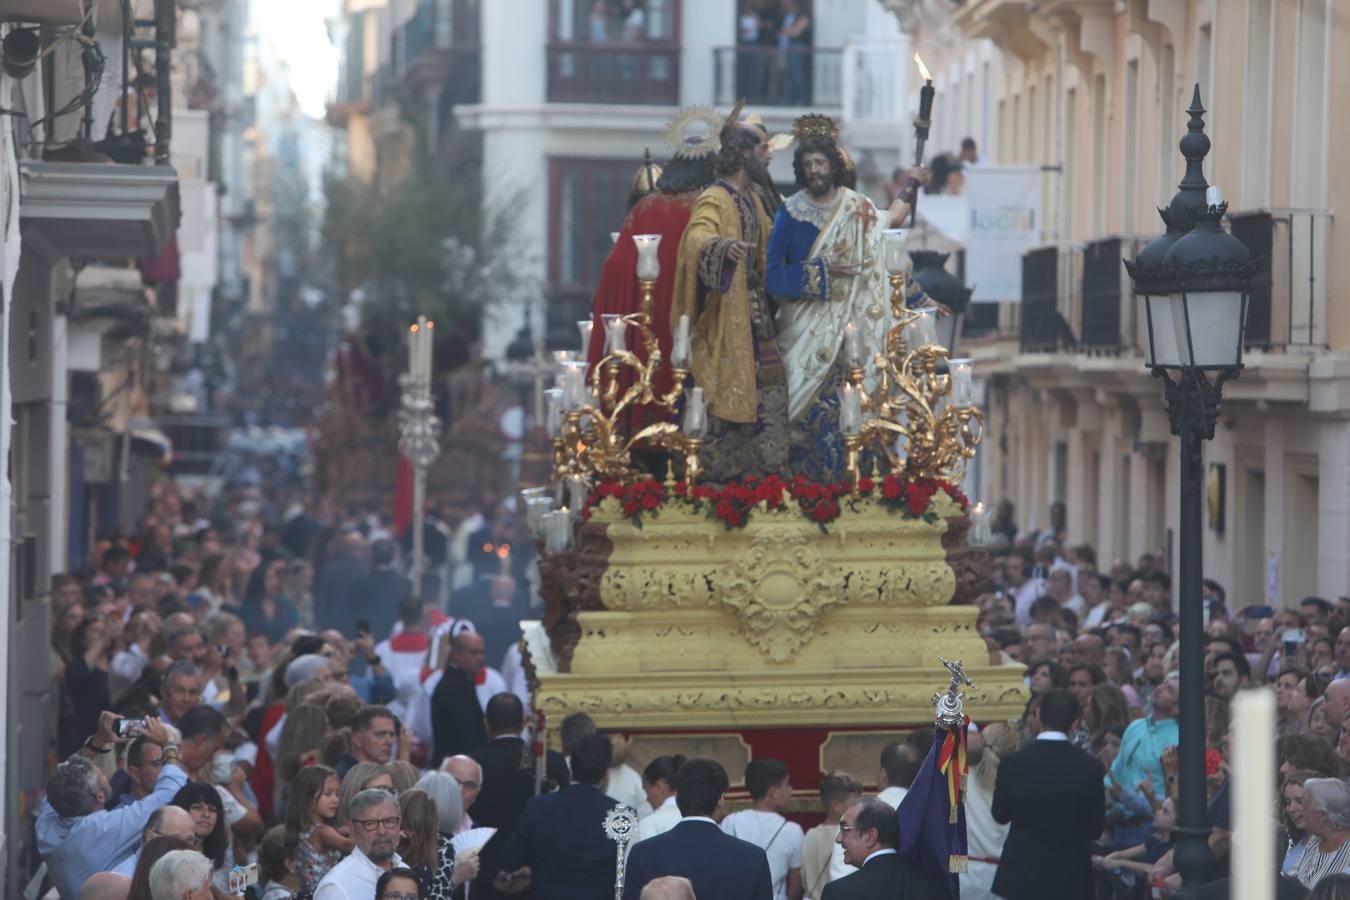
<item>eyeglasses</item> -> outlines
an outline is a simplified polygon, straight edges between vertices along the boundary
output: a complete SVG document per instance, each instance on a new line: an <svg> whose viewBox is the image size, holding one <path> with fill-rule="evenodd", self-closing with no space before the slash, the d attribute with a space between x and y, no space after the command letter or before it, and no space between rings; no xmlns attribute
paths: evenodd
<svg viewBox="0 0 1350 900"><path fill-rule="evenodd" d="M398 816L375 819L353 819L352 821L362 826L365 831L369 833L373 832L382 827L389 830L396 829L399 825L402 818ZM415 896L412 900L418 900Z"/></svg>
<svg viewBox="0 0 1350 900"><path fill-rule="evenodd" d="M381 900L421 900L418 894L405 894L392 891L380 895Z"/></svg>
<svg viewBox="0 0 1350 900"><path fill-rule="evenodd" d="M838 828L838 833L842 835L850 831L857 831L857 827L841 823Z"/></svg>
<svg viewBox="0 0 1350 900"><path fill-rule="evenodd" d="M158 768L162 767L164 761L162 757L154 759L143 759L140 763L136 764L139 767L147 767Z"/></svg>

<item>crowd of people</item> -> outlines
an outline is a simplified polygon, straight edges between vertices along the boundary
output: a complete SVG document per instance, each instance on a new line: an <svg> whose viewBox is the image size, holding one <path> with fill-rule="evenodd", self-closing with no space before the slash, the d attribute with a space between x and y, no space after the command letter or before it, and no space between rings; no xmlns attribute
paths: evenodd
<svg viewBox="0 0 1350 900"><path fill-rule="evenodd" d="M622 734L603 734L585 714L570 715L559 727L561 746L536 767L529 738L530 702L517 641L529 605L528 548L511 508L485 497L450 526L433 519L428 541L435 573L420 598L404 575L402 542L378 516L270 509L247 496L209 502L161 484L136 535L101 538L86 570L53 579L52 668L57 702L52 773L34 825L51 890L62 900L196 900L238 892L254 870L260 899L423 900L468 896L599 897L614 890L615 850L601 824L618 801L641 813L629 861L625 897L843 898L873 896L878 885L906 884L907 896L945 896L943 885L891 852L899 845L895 812L930 750L932 733L922 728L882 751L876 773L826 772L819 785L822 824L805 831L794 820L791 775L783 761L756 757L743 773L750 806L726 815L730 776L718 762L661 755L636 772ZM1177 630L1170 578L1161 553L1100 566L1092 547L1067 541L1062 505L1052 508L1050 528L1019 532L1005 503L993 521L992 589L979 600L979 627L995 663L1024 665L1030 698L1020 719L973 728L966 811L971 849L962 896L1045 896L1025 858L1028 833L1081 858L1084 884L1099 898L1163 896L1180 883L1171 851L1177 824ZM1229 849L1229 702L1247 685L1271 684L1278 697L1280 889L1330 896L1350 867L1350 748L1350 598L1305 598L1294 608L1230 607L1220 584L1205 582L1210 880L1227 876ZM1060 808L1016 788L1035 783L1036 763L1018 750L1076 754L1049 762L1053 778L1087 763L1090 801L1042 826L1033 822Z"/></svg>
<svg viewBox="0 0 1350 900"><path fill-rule="evenodd" d="M1077 842L1099 898L1164 896L1180 883L1172 852L1177 820L1178 760L1178 625L1172 582L1163 553L1146 553L1135 561L1099 561L1092 546L1068 540L1063 504L1053 504L1047 529L1018 530L1011 504L1003 502L993 518L992 589L980 599L979 627L995 662L1024 664L1031 697L1014 728L995 723L984 730L982 757L973 770L967 807L971 846L970 896L989 896L1010 831L993 791L1001 759L1044 738L1063 740L1097 760L1104 775L1102 827ZM1350 772L1350 597L1307 597L1290 607L1230 603L1222 586L1208 578L1204 583L1207 778L1209 843L1213 859L1207 880L1221 883L1229 871L1231 828L1228 771L1230 756L1230 702L1242 689L1269 684L1277 693L1279 796L1270 798L1272 819L1279 818L1280 898L1325 885L1322 891L1345 890L1339 877L1350 863L1350 788L1342 778ZM1074 698L1073 721L1047 723L1046 699L1062 692Z"/></svg>

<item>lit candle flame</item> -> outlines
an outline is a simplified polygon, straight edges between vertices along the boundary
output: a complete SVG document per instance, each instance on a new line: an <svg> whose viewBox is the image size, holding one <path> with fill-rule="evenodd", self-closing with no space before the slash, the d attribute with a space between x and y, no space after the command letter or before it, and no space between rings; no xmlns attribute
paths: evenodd
<svg viewBox="0 0 1350 900"><path fill-rule="evenodd" d="M913 58L919 68L922 78L926 81L932 81L932 76L917 51L913 54Z"/></svg>
<svg viewBox="0 0 1350 900"><path fill-rule="evenodd" d="M414 333L418 332L419 328L418 324L414 323L410 326L410 333Z"/></svg>

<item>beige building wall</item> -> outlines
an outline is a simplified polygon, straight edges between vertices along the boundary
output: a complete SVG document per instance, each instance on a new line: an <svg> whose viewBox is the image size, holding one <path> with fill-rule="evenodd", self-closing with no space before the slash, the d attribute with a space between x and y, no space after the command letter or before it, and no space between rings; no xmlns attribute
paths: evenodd
<svg viewBox="0 0 1350 900"><path fill-rule="evenodd" d="M881 0L895 11L935 75L934 151L954 151L967 133L979 139L982 162L1045 165L1043 240L1060 246L1059 310L1075 334L1082 334L1081 250L1084 244L1114 235L1145 242L1163 230L1154 208L1168 203L1185 166L1177 148L1195 82L1200 86L1211 141L1204 175L1222 188L1232 217L1264 209L1274 217L1270 348L1248 350L1242 378L1225 386L1222 418L1205 452L1206 473L1223 469L1222 524L1205 522L1204 572L1227 587L1232 607L1265 601L1269 585L1277 602L1294 604L1304 594L1350 595L1350 305L1340 298L1350 284L1350 229L1332 213L1350 209L1350 168L1330 165L1334 149L1350 146L1350 118L1330 114L1350 103L1350 32L1333 26L1348 13L1344 0L969 0L959 7L935 0ZM1066 501L1070 538L1094 544L1102 564L1161 548L1175 565L1179 466L1177 440L1170 436L1160 383L1143 368L1139 333L1117 354L1092 354L1064 348L1052 353L1023 353L1018 340L1021 309L1000 310L1001 334L966 344L987 384L988 429L978 465L981 496L1015 502L1019 527L1045 526L1051 501ZM1122 317L1136 308L1126 297Z"/></svg>

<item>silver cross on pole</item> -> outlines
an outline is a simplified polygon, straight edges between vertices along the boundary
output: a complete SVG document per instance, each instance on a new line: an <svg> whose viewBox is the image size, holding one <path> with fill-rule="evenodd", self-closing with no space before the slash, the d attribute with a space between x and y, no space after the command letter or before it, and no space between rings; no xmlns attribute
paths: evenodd
<svg viewBox="0 0 1350 900"><path fill-rule="evenodd" d="M963 670L963 660L951 662L939 656L940 663L951 673L951 682L946 695L934 694L934 701L936 708L936 724L949 729L964 724L963 695L960 689L963 685L972 688L976 686Z"/></svg>
<svg viewBox="0 0 1350 900"><path fill-rule="evenodd" d="M606 836L616 844L615 900L622 900L623 891L625 882L627 849L636 831L638 822L636 811L630 806L621 803L614 806L604 819L603 826Z"/></svg>

